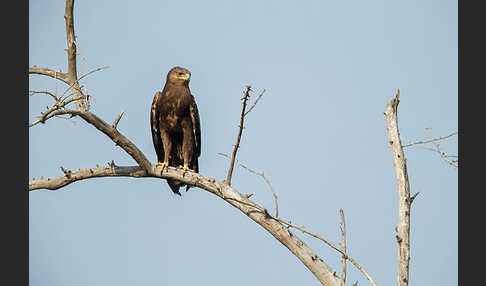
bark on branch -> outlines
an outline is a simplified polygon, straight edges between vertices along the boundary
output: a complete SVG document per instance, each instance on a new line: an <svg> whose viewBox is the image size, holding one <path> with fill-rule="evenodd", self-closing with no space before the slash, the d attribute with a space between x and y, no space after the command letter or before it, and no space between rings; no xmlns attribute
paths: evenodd
<svg viewBox="0 0 486 286"><path fill-rule="evenodd" d="M396 228L397 233L398 251L398 286L407 286L409 279L410 242L410 208L412 200L410 197L410 189L406 162L401 141L398 127L397 110L399 102L400 91L398 89L396 96L387 104L385 113L389 140L393 157L397 178L399 205L398 224Z"/></svg>

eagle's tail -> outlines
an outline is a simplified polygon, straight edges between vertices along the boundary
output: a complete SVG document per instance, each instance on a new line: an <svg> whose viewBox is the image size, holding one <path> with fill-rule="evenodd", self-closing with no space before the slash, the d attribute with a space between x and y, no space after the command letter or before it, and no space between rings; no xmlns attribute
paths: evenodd
<svg viewBox="0 0 486 286"><path fill-rule="evenodd" d="M181 182L176 180L167 179L167 182L170 187L174 193L180 196L181 196L181 193L179 192L179 188L185 185Z"/></svg>

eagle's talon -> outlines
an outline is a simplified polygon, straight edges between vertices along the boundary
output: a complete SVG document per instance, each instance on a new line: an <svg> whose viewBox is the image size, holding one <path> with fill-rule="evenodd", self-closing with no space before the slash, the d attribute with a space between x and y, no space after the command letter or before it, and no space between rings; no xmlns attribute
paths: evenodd
<svg viewBox="0 0 486 286"><path fill-rule="evenodd" d="M178 166L178 168L183 170L183 178L185 174L188 170L189 171L193 172L195 171L184 166Z"/></svg>
<svg viewBox="0 0 486 286"><path fill-rule="evenodd" d="M160 163L162 162L157 162L156 166L158 166L162 167L161 172L162 173L167 166L168 168L168 163L166 162Z"/></svg>

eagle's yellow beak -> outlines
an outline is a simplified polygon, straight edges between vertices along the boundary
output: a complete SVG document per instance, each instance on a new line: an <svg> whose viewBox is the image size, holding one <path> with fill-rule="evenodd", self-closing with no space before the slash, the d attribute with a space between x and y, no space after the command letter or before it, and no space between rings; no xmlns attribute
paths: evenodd
<svg viewBox="0 0 486 286"><path fill-rule="evenodd" d="M179 76L177 77L184 80L188 80L190 78L190 74L187 73Z"/></svg>

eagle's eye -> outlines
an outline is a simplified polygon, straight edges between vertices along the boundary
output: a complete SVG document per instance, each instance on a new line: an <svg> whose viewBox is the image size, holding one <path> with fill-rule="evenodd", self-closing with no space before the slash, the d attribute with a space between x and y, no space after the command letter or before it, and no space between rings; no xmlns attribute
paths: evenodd
<svg viewBox="0 0 486 286"><path fill-rule="evenodd" d="M181 72L179 72L178 75L183 75L183 73Z"/></svg>

